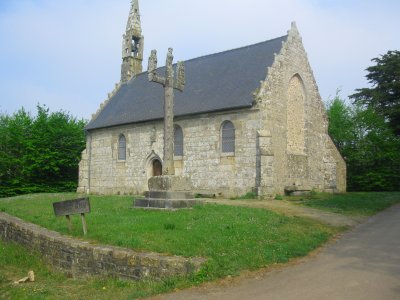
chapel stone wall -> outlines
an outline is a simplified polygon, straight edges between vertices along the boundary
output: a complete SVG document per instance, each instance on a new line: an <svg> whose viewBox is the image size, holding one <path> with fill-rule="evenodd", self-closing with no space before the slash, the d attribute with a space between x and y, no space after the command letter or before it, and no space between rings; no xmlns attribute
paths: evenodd
<svg viewBox="0 0 400 300"><path fill-rule="evenodd" d="M187 176L191 179L194 191L199 193L214 194L218 196L238 196L254 190L256 186L257 178L257 133L261 126L259 111L250 109L227 113L215 114L205 114L200 116L176 119L175 123L181 127L183 132L183 156L176 157L174 161L177 175ZM80 176L79 191L100 194L141 194L148 189L148 180L152 175L152 159L158 159L162 161L163 129L163 123L159 121L91 131L88 136L88 144L83 156L83 160L88 157L87 152L91 151L90 161L82 161L81 165L86 167L81 169ZM236 150L234 155L221 153L221 138L220 131L222 123L227 120L232 122L235 127L235 142ZM126 160L118 161L118 139L121 134L125 136L127 145Z"/></svg>
<svg viewBox="0 0 400 300"><path fill-rule="evenodd" d="M259 191L262 196L270 196L286 192L311 190L343 192L346 188L345 181L346 166L343 159L332 143L327 131L328 123L325 110L300 36L294 23L280 53L276 55L274 64L268 70L268 77L261 85L259 92L256 96L258 108L262 111L263 129L269 131L270 141L268 145L261 149L261 170L273 169L273 176L268 176L273 182L264 185L262 179ZM262 153L269 153L267 159ZM262 161L267 161L268 165L263 164Z"/></svg>

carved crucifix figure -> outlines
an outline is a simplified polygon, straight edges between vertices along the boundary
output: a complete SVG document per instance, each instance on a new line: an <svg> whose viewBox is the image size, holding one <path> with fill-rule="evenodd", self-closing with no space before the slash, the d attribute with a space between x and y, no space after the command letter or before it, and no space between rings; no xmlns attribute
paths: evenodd
<svg viewBox="0 0 400 300"><path fill-rule="evenodd" d="M152 50L149 60L148 67L148 75L149 81L158 83L163 85L165 94L164 105L164 155L163 159L164 163L163 170L163 175L175 175L173 155L174 155L174 123L173 125L174 114L173 110L174 106L174 88L182 92L183 92L185 84L185 71L183 62L177 62L177 77L175 80L173 65L173 49L169 48L166 61L166 66L165 77L159 76L156 71L157 67L157 54L156 50Z"/></svg>

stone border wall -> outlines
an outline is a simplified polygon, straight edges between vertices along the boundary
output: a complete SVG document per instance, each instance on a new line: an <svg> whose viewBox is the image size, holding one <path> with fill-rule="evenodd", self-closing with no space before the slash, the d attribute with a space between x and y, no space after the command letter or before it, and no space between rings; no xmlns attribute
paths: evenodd
<svg viewBox="0 0 400 300"><path fill-rule="evenodd" d="M87 242L64 236L58 233L24 221L18 218L0 212L0 239L9 242L14 242L21 245L30 250L39 252L42 256L45 262L50 264L53 268L74 277L91 276L110 276L119 278L139 280L148 278L155 279L161 279L176 276L184 276L193 272L197 272L205 261L203 258L187 258L175 256L170 256L154 253L139 253L132 250L118 247L99 245L93 245Z"/></svg>

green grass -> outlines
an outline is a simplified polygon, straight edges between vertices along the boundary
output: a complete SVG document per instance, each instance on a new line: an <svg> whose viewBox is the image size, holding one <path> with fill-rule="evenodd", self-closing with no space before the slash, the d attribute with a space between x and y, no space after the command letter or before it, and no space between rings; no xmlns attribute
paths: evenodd
<svg viewBox="0 0 400 300"><path fill-rule="evenodd" d="M125 196L90 196L92 212L87 215L88 239L95 243L109 244L141 250L180 255L188 257L195 256L207 257L208 262L199 274L187 279L169 280L154 287L152 282L146 289L143 285L143 290L153 293L236 274L243 270L252 270L277 263L284 263L295 257L303 256L328 240L337 230L311 220L285 216L265 210L250 208L213 205L198 206L191 210L169 211L151 211L131 209L133 197ZM53 216L52 202L75 198L76 194L40 194L0 199L0 210L31 222L68 235L66 218ZM73 216L73 236L82 238L82 228L79 216Z"/></svg>
<svg viewBox="0 0 400 300"><path fill-rule="evenodd" d="M256 193L254 192L249 192L245 194L238 197L233 197L229 199L231 200L251 200L256 199L258 198Z"/></svg>
<svg viewBox="0 0 400 300"><path fill-rule="evenodd" d="M109 278L105 279L94 278L90 279L74 279L68 278L64 275L50 270L40 259L39 253L28 253L23 247L13 244L9 244L3 243L0 239L0 299L38 300L41 299L97 299L101 300L116 299L133 299L148 296L157 293L162 293L171 290L171 284L175 287L185 287L189 285L189 279L172 279L168 281L160 282L149 281L137 282L114 279ZM16 285L12 283L26 276L29 270L35 271L35 282Z"/></svg>
<svg viewBox="0 0 400 300"><path fill-rule="evenodd" d="M325 194L313 193L309 196L305 196L298 199L300 204L306 206L352 216L371 216L397 203L400 203L400 192L360 192L356 193L336 194ZM291 196L286 199L291 201Z"/></svg>

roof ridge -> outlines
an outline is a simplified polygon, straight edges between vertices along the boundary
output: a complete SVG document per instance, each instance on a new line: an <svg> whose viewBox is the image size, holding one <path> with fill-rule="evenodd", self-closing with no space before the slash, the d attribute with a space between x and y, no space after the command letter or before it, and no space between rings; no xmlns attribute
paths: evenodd
<svg viewBox="0 0 400 300"><path fill-rule="evenodd" d="M253 44L248 45L235 48L229 50L225 50L220 52L217 52L200 56L195 58L193 58L183 61L186 62L204 58L209 57L225 54L231 52L237 51L242 49L249 48L263 44L268 42L272 42L276 40L281 39L288 36L287 34L282 36L268 40L260 42Z"/></svg>
<svg viewBox="0 0 400 300"><path fill-rule="evenodd" d="M183 61L184 63L196 60L202 59L219 55L222 55L231 52L237 51L243 49L252 47L269 42L273 42L273 41L284 38L284 37L288 37L288 34L282 36L256 43L231 49L204 55L193 58L186 60ZM133 79L141 75L148 73L148 71L146 70L140 73L131 78ZM160 66L156 68L158 69L157 70L166 67L164 66ZM177 63L172 64L175 66L176 64Z"/></svg>

